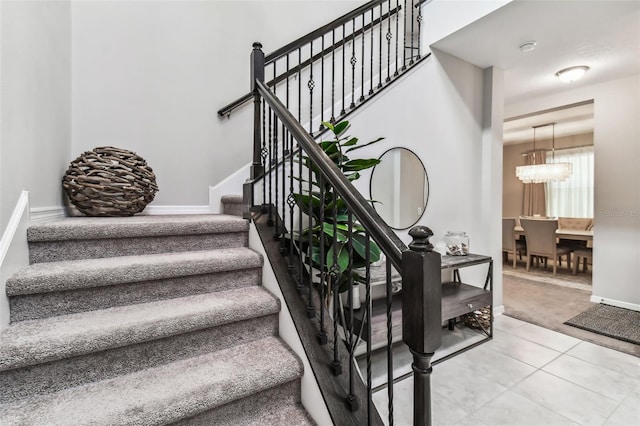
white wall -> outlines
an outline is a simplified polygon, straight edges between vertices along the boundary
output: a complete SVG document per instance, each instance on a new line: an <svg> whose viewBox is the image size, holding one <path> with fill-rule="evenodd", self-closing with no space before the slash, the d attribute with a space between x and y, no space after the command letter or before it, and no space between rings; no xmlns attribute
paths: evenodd
<svg viewBox="0 0 640 426"><path fill-rule="evenodd" d="M1 1L0 6L1 14L0 119L0 234L4 231L22 190L29 190L31 208L62 207L61 179L68 165L71 141L70 122L71 35L70 6L69 1Z"/></svg>
<svg viewBox="0 0 640 426"><path fill-rule="evenodd" d="M145 158L156 173L159 191L152 205L208 205L208 188L251 161L252 125L252 107L248 104L228 120L218 118L217 110L249 91L249 57L253 41L260 41L268 53L325 24L360 5L364 1L307 1L79 1L72 4L73 88L72 157L100 145L113 145L132 150Z"/></svg>
<svg viewBox="0 0 640 426"><path fill-rule="evenodd" d="M479 19L484 16L509 3L514 0L432 0L425 4L423 14L423 26L424 30L423 39L426 45L430 45Z"/></svg>
<svg viewBox="0 0 640 426"><path fill-rule="evenodd" d="M389 148L398 146L409 148L419 156L424 164L429 178L429 198L426 210L418 224L428 226L434 233L432 244L442 239L448 230L465 230L470 237L471 252L488 255L500 260L501 240L501 196L502 118L500 104L496 110L486 111L483 107L483 98L486 85L489 96L500 96L501 74L491 75L487 84L482 70L443 52L437 52L374 102L348 117L352 125L349 133L364 142L385 136L385 141L357 151L359 157L378 157ZM500 262L496 262L494 270L494 305L502 306L502 290ZM483 266L462 272L462 278L482 284L488 267ZM368 199L370 171L356 181L356 186ZM411 241L407 231L397 231L406 244ZM483 123L485 113L488 123L497 123L497 129ZM399 107L410 103L410 108Z"/></svg>
<svg viewBox="0 0 640 426"><path fill-rule="evenodd" d="M505 107L506 116L515 116L587 100L594 99L594 156L595 165L594 236L593 301L600 301L640 310L640 285L637 280L640 275L640 166L640 80L640 74L616 80L512 105Z"/></svg>

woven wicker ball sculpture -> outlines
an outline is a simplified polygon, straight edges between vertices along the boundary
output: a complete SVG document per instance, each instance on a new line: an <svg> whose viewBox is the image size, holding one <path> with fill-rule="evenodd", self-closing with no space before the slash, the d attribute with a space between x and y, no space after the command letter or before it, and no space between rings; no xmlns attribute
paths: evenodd
<svg viewBox="0 0 640 426"><path fill-rule="evenodd" d="M131 216L142 211L154 198L155 194L158 190L155 175L144 159L129 150L106 146L97 148L83 153L71 163L62 180L63 187L71 203L80 211L88 216Z"/></svg>

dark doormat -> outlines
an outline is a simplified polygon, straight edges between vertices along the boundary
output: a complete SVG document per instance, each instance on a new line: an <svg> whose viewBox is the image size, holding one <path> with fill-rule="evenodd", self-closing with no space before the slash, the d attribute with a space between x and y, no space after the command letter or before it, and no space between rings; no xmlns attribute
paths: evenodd
<svg viewBox="0 0 640 426"><path fill-rule="evenodd" d="M598 304L579 314L564 323L569 325L624 341L640 345L640 312L608 305L604 304Z"/></svg>

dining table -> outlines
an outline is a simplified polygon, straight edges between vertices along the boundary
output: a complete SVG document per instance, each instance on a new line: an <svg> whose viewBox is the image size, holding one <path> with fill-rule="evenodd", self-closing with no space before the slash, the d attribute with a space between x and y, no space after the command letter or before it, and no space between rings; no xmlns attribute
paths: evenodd
<svg viewBox="0 0 640 426"><path fill-rule="evenodd" d="M593 229L589 230L558 228L556 231L557 238L564 239L582 241L593 241ZM520 226L515 226L515 232L516 236L524 236L524 229Z"/></svg>

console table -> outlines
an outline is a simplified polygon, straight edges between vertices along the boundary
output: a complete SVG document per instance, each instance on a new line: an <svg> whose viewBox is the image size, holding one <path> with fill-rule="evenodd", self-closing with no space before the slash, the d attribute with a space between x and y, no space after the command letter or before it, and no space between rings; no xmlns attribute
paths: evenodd
<svg viewBox="0 0 640 426"><path fill-rule="evenodd" d="M442 361L480 344L492 338L493 332L492 290L493 282L493 262L491 257L477 254L470 254L465 256L442 256L441 265L441 270L452 270L453 277L452 281L442 283L442 321L452 329L457 318L465 314L473 313L483 307L489 307L491 318L489 327L480 329L485 334L485 338L439 358L436 362ZM387 342L387 313L386 298L372 299L371 342L373 350L386 346ZM401 276L393 269L391 278L393 291L391 325L393 342L402 342L402 323ZM483 283L472 284L463 282L460 273L460 269L476 265L487 265L487 273ZM371 273L372 295L376 287L386 285L385 266L381 266L379 271ZM354 328L358 329L363 326L363 339L367 341L368 335L367 324L362 324L365 311L364 307L354 311Z"/></svg>

